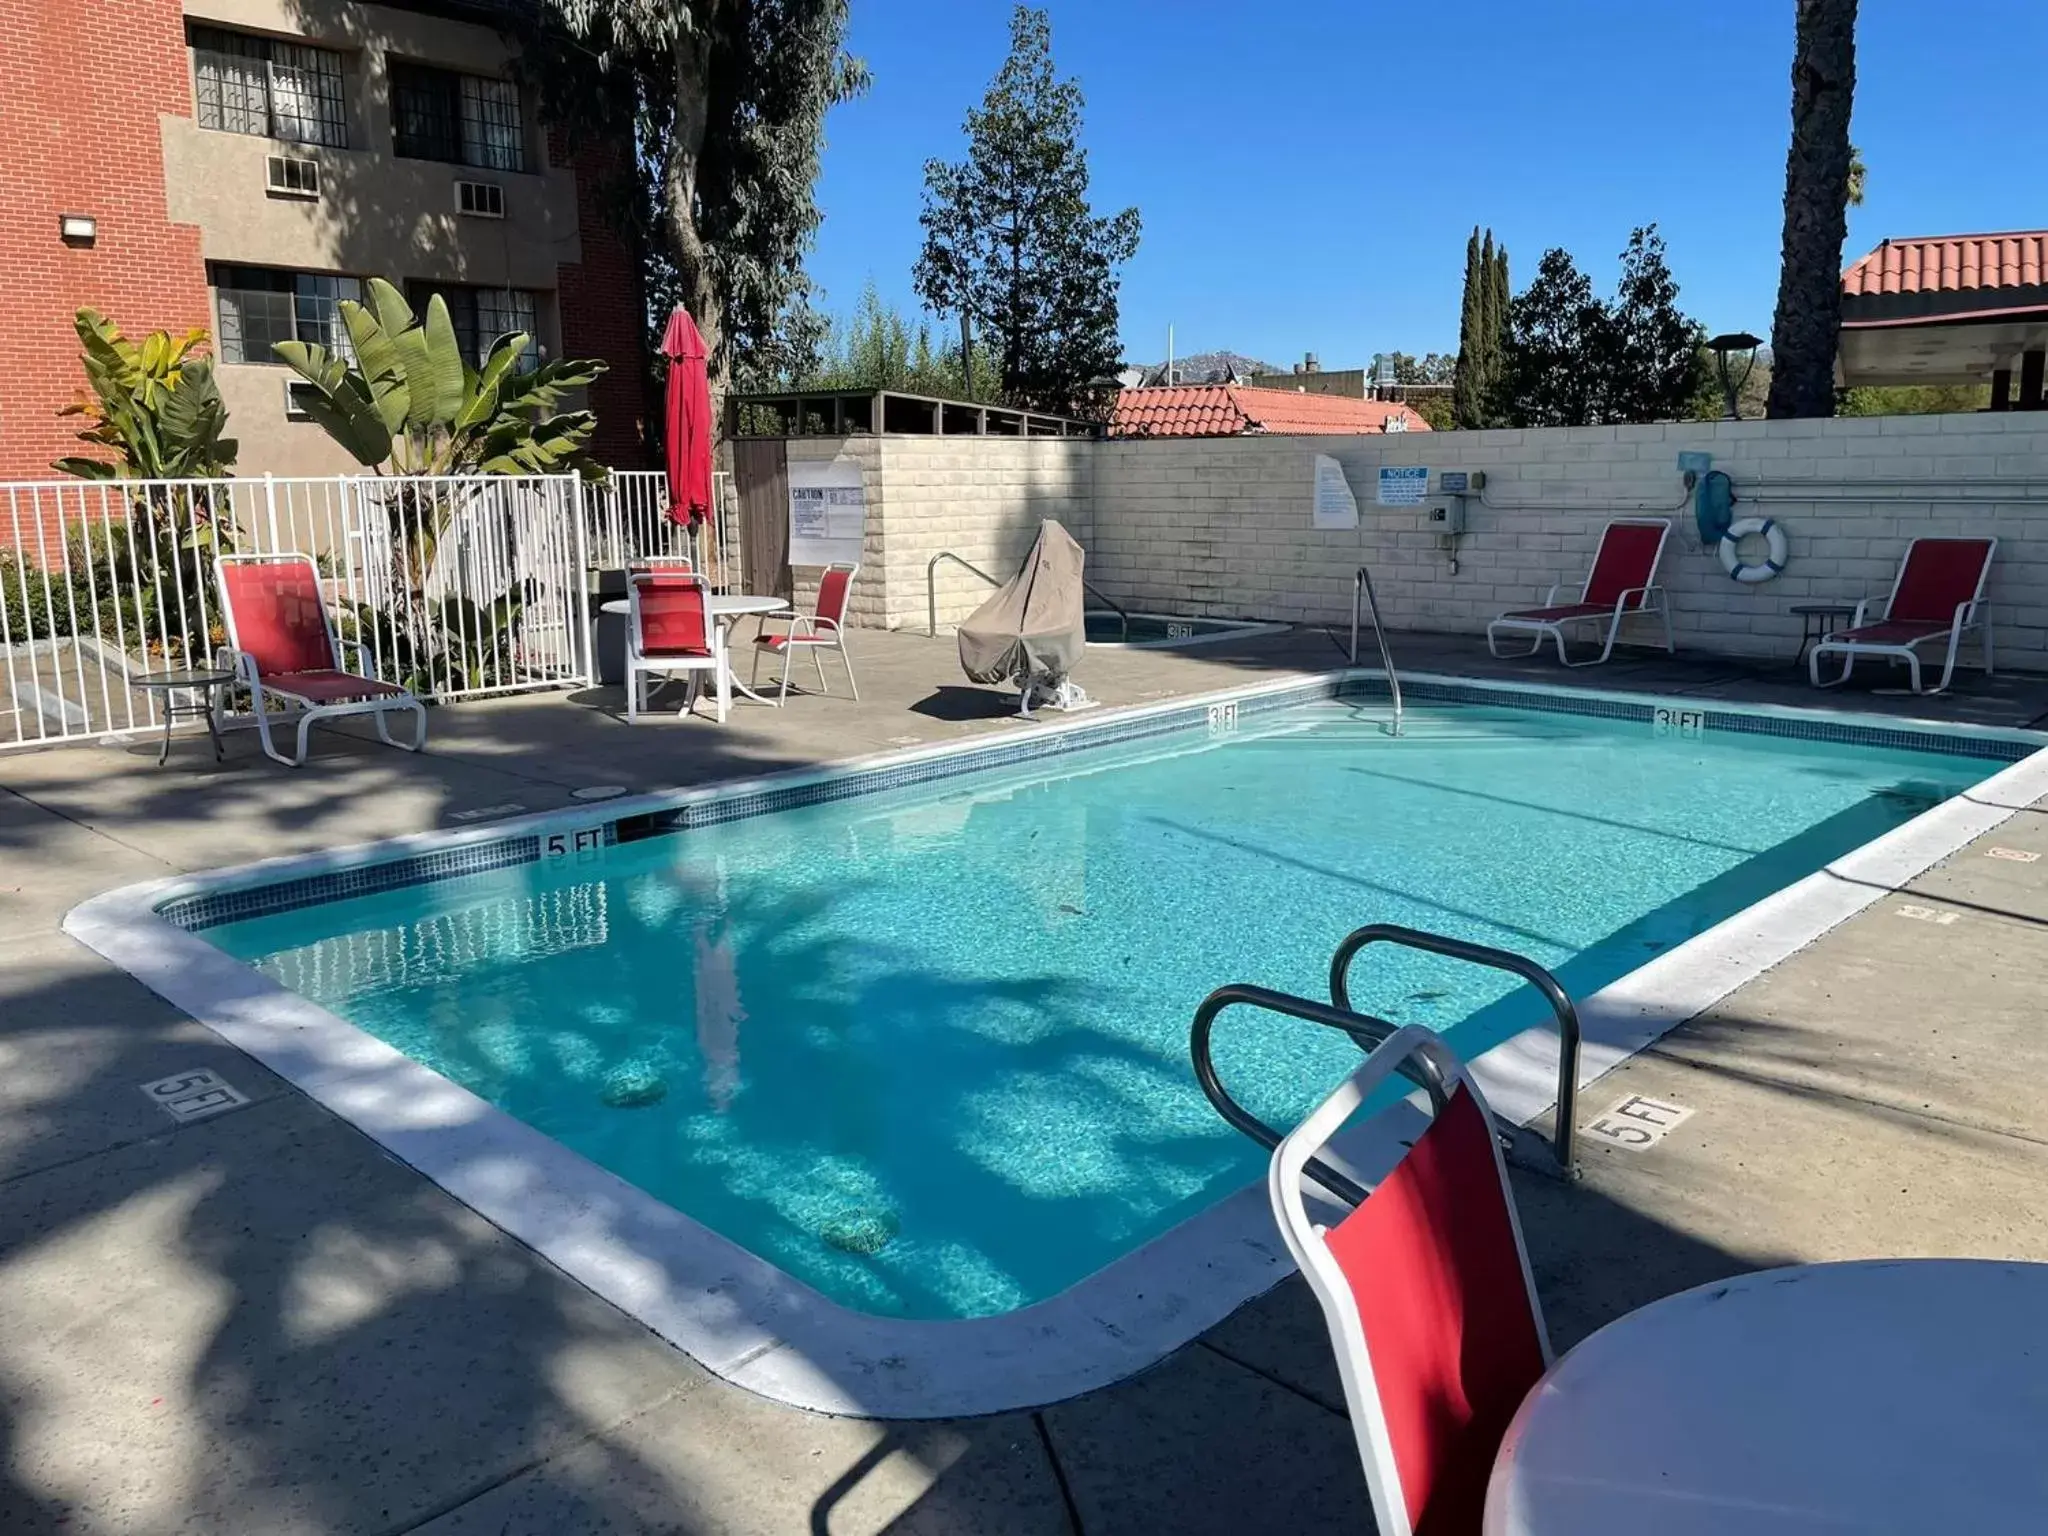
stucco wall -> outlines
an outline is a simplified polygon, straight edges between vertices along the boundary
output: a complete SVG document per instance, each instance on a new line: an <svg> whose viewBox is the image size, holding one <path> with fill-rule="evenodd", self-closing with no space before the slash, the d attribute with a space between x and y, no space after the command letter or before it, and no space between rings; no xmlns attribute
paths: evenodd
<svg viewBox="0 0 2048 1536"><path fill-rule="evenodd" d="M243 30L298 37L343 54L350 143L346 149L283 145L259 136L202 129L188 109L160 118L168 211L172 221L200 226L202 253L207 260L546 290L554 289L558 263L580 261L575 178L567 168L549 165L530 98L522 101L527 118L525 172L487 170L394 156L386 55L489 75L506 74L511 55L492 29L379 6L324 0L186 0L187 18ZM274 197L265 191L265 156L285 151L320 162L323 186L317 202ZM485 180L505 189L504 220L467 219L456 214L456 181Z"/></svg>
<svg viewBox="0 0 2048 1536"><path fill-rule="evenodd" d="M1624 514L1669 515L1674 527L1664 566L1680 649L1725 655L1792 655L1802 626L1786 605L1807 599L1851 600L1887 591L1907 541L1916 534L1991 533L2003 540L1989 595L2003 660L2048 669L2048 417L2019 413L1330 438L1253 438L1096 443L1090 573L1113 596L1151 610L1348 624L1354 569L1368 562L1390 626L1476 634L1503 609L1536 603L1552 581L1582 579L1605 521ZM1768 584L1738 585L1699 544L1676 460L1687 449L1708 451L1737 484L1737 515L1769 515L1783 522L1791 540L1788 571ZM1485 504L1472 497L1455 573L1420 510L1372 505L1380 465L1486 470ZM1310 527L1311 463L1316 452L1339 458L1361 506L1357 531L1319 532Z"/></svg>

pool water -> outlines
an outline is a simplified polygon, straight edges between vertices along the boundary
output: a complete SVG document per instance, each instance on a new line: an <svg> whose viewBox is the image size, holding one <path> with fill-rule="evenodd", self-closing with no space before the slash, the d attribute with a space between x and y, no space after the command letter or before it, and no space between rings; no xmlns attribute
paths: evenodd
<svg viewBox="0 0 2048 1536"><path fill-rule="evenodd" d="M1995 771L1982 759L1739 734L1660 738L1646 724L1475 706L1413 709L1400 740L1384 733L1380 706L1329 701L1253 718L1236 737L1174 736L624 844L586 858L532 864L206 929L207 939L845 1304L877 1314L944 1319L995 1313L1049 1296L1261 1175L1263 1155L1219 1121L1194 1084L1186 1050L1191 1010L1217 984L1243 980L1322 997L1332 947L1359 923L1401 922L1523 952L1550 967L1581 997ZM1353 974L1356 1005L1397 1021L1430 1023L1471 1056L1548 1014L1509 978L1420 954L1371 950ZM1295 1118L1359 1059L1350 1042L1313 1026L1237 1011L1218 1028L1218 1067L1240 1097L1271 1121Z"/></svg>

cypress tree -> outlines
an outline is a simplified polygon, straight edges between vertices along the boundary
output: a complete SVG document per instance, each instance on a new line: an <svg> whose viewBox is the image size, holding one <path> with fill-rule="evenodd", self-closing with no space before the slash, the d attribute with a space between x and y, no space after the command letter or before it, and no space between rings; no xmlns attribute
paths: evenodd
<svg viewBox="0 0 2048 1536"><path fill-rule="evenodd" d="M1485 360L1481 354L1486 329L1482 320L1488 271L1481 263L1480 230L1475 226L1467 246L1461 314L1459 351L1453 381L1453 422L1456 427L1467 428L1479 425L1480 403L1483 399Z"/></svg>
<svg viewBox="0 0 2048 1536"><path fill-rule="evenodd" d="M1487 341L1488 369L1480 409L1486 425L1499 425L1501 421L1498 399L1501 380L1505 371L1509 313L1511 300L1508 255L1504 243L1495 248L1493 262L1488 272L1490 323Z"/></svg>

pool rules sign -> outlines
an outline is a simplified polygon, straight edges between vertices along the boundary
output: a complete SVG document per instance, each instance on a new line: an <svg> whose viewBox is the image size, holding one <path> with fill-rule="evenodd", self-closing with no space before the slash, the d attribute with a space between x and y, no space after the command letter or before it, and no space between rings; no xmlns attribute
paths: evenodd
<svg viewBox="0 0 2048 1536"><path fill-rule="evenodd" d="M823 461L793 461L788 464L789 506L789 564L793 567L820 567L836 563L859 563L863 556L866 501L863 475L860 463L846 458Z"/></svg>
<svg viewBox="0 0 2048 1536"><path fill-rule="evenodd" d="M1358 506L1339 461L1331 456L1318 454L1314 456L1314 474L1312 526L1320 530L1336 530L1355 529L1358 525Z"/></svg>

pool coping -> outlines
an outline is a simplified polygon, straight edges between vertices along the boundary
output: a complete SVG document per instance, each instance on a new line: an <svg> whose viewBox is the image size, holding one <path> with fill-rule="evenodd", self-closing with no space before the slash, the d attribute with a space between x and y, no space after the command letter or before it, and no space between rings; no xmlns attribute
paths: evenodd
<svg viewBox="0 0 2048 1536"><path fill-rule="evenodd" d="M1195 622L1217 627L1199 634L1133 642L1128 640L1087 642L1090 649L1135 651L1172 649L1179 650L1230 640L1242 640L1289 632L1295 626L1283 621L1237 620L1185 615L1172 615L1132 610L1121 615L1130 619L1156 619L1166 623ZM1119 614L1120 610L1097 608L1088 611L1099 614Z"/></svg>
<svg viewBox="0 0 2048 1536"><path fill-rule="evenodd" d="M174 903L273 890L283 884L364 880L513 842L568 841L639 818L670 817L660 831L689 827L1188 729L1232 730L1246 705L1259 711L1385 679L1376 669L1346 667L1032 725L973 741L936 744L828 765L154 880L92 897L67 913L64 929L717 1374L777 1402L815 1411L884 1419L952 1418L1043 1405L1121 1380L1190 1341L1293 1272L1257 1180L1052 1297L994 1317L953 1320L885 1319L848 1308L223 952L161 911ZM1971 788L1580 1000L1583 1086L2048 792L2048 737L2029 731L1766 705L1719 708L1694 698L1417 674L1403 678L1410 695L1651 718L1659 729L1736 728L1736 719L1777 721L1786 734L1906 736L1995 744L2015 760ZM1487 1051L1472 1066L1498 1112L1524 1125L1552 1107L1559 1054L1553 1032L1535 1027ZM1345 1151L1367 1173L1397 1158L1402 1127L1390 1119L1361 1128Z"/></svg>

